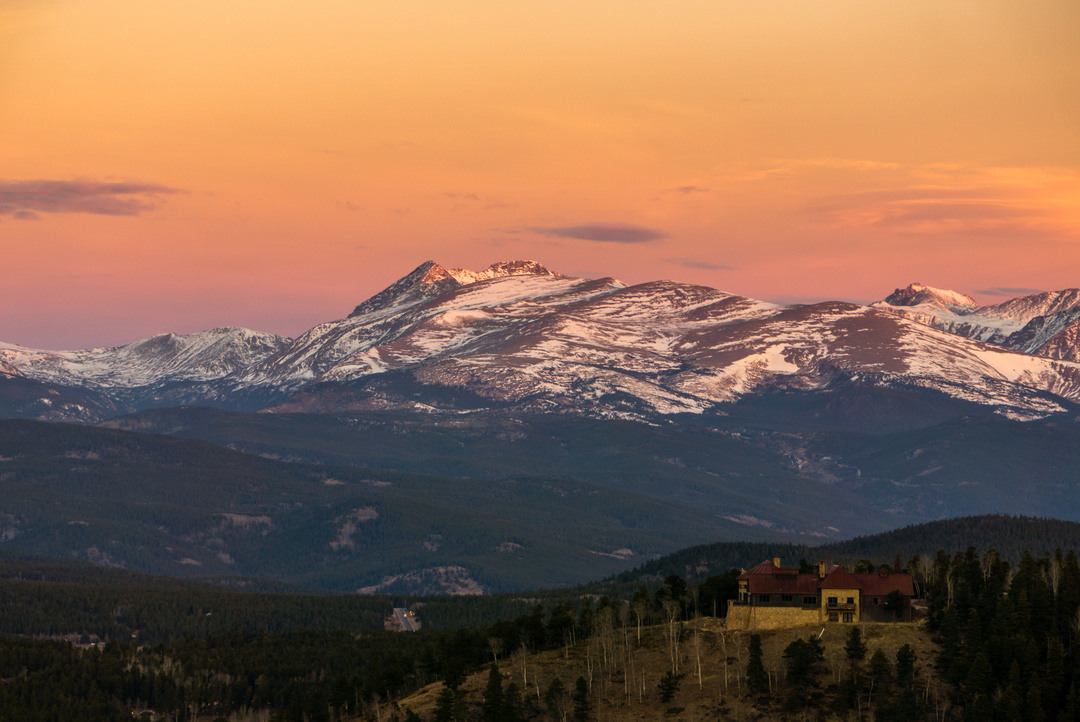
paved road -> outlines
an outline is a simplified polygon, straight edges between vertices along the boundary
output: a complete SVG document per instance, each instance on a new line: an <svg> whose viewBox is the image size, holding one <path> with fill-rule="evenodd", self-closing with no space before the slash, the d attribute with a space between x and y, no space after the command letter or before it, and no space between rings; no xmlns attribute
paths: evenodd
<svg viewBox="0 0 1080 722"><path fill-rule="evenodd" d="M398 621L404 631L417 631L419 628L419 623L406 608L394 608L394 614Z"/></svg>

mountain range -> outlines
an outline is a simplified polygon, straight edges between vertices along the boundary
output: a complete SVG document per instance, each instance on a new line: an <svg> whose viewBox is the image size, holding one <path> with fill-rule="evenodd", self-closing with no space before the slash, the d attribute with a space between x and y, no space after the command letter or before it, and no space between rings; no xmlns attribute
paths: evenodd
<svg viewBox="0 0 1080 722"><path fill-rule="evenodd" d="M629 286L612 278L582 279L553 273L534 261L511 261L473 272L424 263L338 320L322 323L294 339L238 328L159 336L112 348L53 352L0 343L0 418L0 465L0 549L77 559L157 574L220 578L245 584L257 578L329 590L404 592L496 591L585 582L693 544L727 541L815 544L943 518L1003 512L1080 520L1080 365L1075 337L1080 291L1065 290L982 307L965 295L913 283L868 306L836 301L786 306L665 280Z"/></svg>
<svg viewBox="0 0 1080 722"><path fill-rule="evenodd" d="M629 286L613 278L583 279L553 273L535 261L500 262L480 271L446 269L430 260L359 305L346 318L319 324L295 339L240 328L222 328L186 335L163 334L119 347L53 352L0 343L0 415L91 423L140 409L200 405L247 411L336 413L380 409L460 412L487 408L648 420L683 414L721 414L725 404L782 391L826 391L837 384L856 383L872 387L928 389L1022 421L1073 411L1080 398L1080 289L1038 294L983 308L963 294L912 284L869 306L838 302L783 306L699 286L662 280Z"/></svg>

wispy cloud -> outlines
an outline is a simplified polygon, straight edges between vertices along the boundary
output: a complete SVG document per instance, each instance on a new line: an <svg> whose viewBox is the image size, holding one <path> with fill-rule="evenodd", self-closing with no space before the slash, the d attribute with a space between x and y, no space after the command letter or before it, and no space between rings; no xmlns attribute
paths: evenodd
<svg viewBox="0 0 1080 722"><path fill-rule="evenodd" d="M836 228L868 227L892 233L915 235L933 235L937 234L1030 237L1062 237L1075 235L1072 209L1080 189L1080 175L1053 169L1025 168L973 168L943 165L928 165L896 168L851 166L847 170L866 176L862 184L871 190L821 195L806 204L802 211L810 220Z"/></svg>
<svg viewBox="0 0 1080 722"><path fill-rule="evenodd" d="M611 223L588 223L573 226L534 227L528 228L533 232L553 237L600 242L631 244L655 242L670 237L666 232L656 229L631 224Z"/></svg>
<svg viewBox="0 0 1080 722"><path fill-rule="evenodd" d="M1026 288L1016 287L993 287L991 288L975 290L974 293L984 295L1007 297L1011 298L1042 293L1043 289Z"/></svg>
<svg viewBox="0 0 1080 722"><path fill-rule="evenodd" d="M0 216L9 216L20 219L33 220L40 218L40 213L85 213L102 215L135 216L156 208L161 196L179 193L184 191L158 184L146 183L110 183L85 180L63 181L53 180L7 181L0 180Z"/></svg>
<svg viewBox="0 0 1080 722"><path fill-rule="evenodd" d="M683 185L672 189L674 192L685 195L705 193L711 192L710 188L694 185Z"/></svg>
<svg viewBox="0 0 1080 722"><path fill-rule="evenodd" d="M688 268L707 270L733 270L731 266L723 264L695 258L683 257L678 258L668 258L662 259L666 262Z"/></svg>

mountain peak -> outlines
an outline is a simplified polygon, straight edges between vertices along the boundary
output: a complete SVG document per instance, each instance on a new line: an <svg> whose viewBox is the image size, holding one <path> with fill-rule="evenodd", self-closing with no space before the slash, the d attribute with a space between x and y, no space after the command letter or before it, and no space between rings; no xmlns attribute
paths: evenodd
<svg viewBox="0 0 1080 722"><path fill-rule="evenodd" d="M511 260L509 261L500 261L493 263L484 270L478 271L457 268L451 269L447 272L460 283L465 284L493 278L521 275L555 275L536 260Z"/></svg>
<svg viewBox="0 0 1080 722"><path fill-rule="evenodd" d="M458 268L447 269L431 259L421 264L414 270L385 289L356 307L349 317L361 315L403 301L415 300L420 297L430 297L452 288L495 278L522 275L556 275L534 260L515 260L495 262L485 269L480 271Z"/></svg>
<svg viewBox="0 0 1080 722"><path fill-rule="evenodd" d="M902 289L898 288L894 292L884 299L882 303L894 306L928 306L961 314L973 312L979 308L979 304L971 297L956 291L941 289L915 282Z"/></svg>

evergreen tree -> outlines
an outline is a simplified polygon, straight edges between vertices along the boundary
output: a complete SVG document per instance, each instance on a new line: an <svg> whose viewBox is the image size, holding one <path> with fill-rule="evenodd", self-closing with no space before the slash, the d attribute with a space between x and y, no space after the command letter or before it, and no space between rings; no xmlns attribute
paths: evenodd
<svg viewBox="0 0 1080 722"><path fill-rule="evenodd" d="M815 637L811 643L801 638L797 638L786 647L782 655L786 661L787 680L789 684L795 687L800 687L810 681L813 665L821 659L822 652L820 646L813 643L817 641Z"/></svg>
<svg viewBox="0 0 1080 722"><path fill-rule="evenodd" d="M972 698L978 695L990 695L994 687L994 682L991 665L987 656L984 652L980 651L976 655L969 669L965 685L968 696Z"/></svg>
<svg viewBox="0 0 1080 722"><path fill-rule="evenodd" d="M503 715L504 699L502 685L502 675L494 663L489 666L488 682L485 688L481 709L481 719L485 722L501 722Z"/></svg>
<svg viewBox="0 0 1080 722"><path fill-rule="evenodd" d="M1033 683L1029 684L1027 697L1025 703L1026 720L1029 722L1043 722L1047 719L1042 703L1042 699L1039 684Z"/></svg>
<svg viewBox="0 0 1080 722"><path fill-rule="evenodd" d="M661 679L657 686L660 694L660 700L662 704L669 704L677 693L684 675L685 674L676 674L669 670Z"/></svg>
<svg viewBox="0 0 1080 722"><path fill-rule="evenodd" d="M751 691L761 694L769 693L769 680L763 665L763 654L761 646L761 637L757 634L751 634L749 640L748 662L746 670L747 686Z"/></svg>
<svg viewBox="0 0 1080 722"><path fill-rule="evenodd" d="M898 649L896 657L896 675L898 684L904 687L914 684L915 670L916 654L910 644L906 643Z"/></svg>
<svg viewBox="0 0 1080 722"><path fill-rule="evenodd" d="M503 713L502 720L505 722L522 722L525 717L524 706L521 694L515 682L511 681L508 684L504 692L503 699Z"/></svg>
<svg viewBox="0 0 1080 722"><path fill-rule="evenodd" d="M433 716L434 722L454 722L455 717L456 695L456 691L445 683L437 698Z"/></svg>
<svg viewBox="0 0 1080 722"><path fill-rule="evenodd" d="M559 677L555 677L549 685L544 695L545 703L549 713L553 719L561 720L565 720L568 709L569 696L565 685Z"/></svg>
<svg viewBox="0 0 1080 722"><path fill-rule="evenodd" d="M591 709L591 704L588 684L586 680L583 676L579 676L575 684L575 689L572 695L572 700L574 704L574 718L575 722L587 722Z"/></svg>
<svg viewBox="0 0 1080 722"><path fill-rule="evenodd" d="M1072 682L1066 701L1066 706L1064 719L1070 722L1080 722L1080 693L1078 693L1076 682Z"/></svg>
<svg viewBox="0 0 1080 722"><path fill-rule="evenodd" d="M849 632L848 639L845 645L845 651L849 660L856 662L860 661L864 659L868 648L862 640L861 629L857 626L853 626Z"/></svg>
<svg viewBox="0 0 1080 722"><path fill-rule="evenodd" d="M876 648L870 659L869 666L870 675L880 684L888 683L892 679L893 673L892 666L887 656L881 648Z"/></svg>

